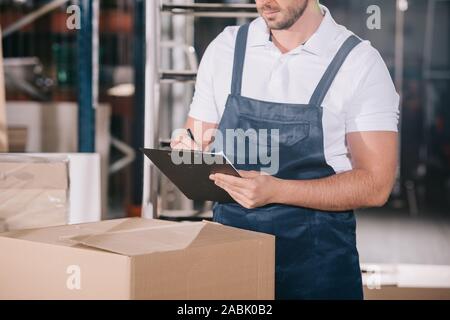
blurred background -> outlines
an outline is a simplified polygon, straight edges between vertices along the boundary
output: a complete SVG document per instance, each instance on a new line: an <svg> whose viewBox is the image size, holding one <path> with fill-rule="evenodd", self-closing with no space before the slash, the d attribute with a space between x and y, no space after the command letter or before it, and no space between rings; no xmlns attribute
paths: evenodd
<svg viewBox="0 0 450 320"><path fill-rule="evenodd" d="M228 25L243 24L257 16L253 1L127 0L0 0L0 24L2 36L6 123L9 153L29 153L98 154L99 180L84 183L98 183L100 192L98 199L101 219L109 219L130 216L142 216L185 221L211 218L211 203L194 203L186 198L144 159L139 149L144 146L167 147L171 132L184 124L193 93L197 66L208 44ZM396 186L387 205L383 208L358 211L358 243L366 284L402 287L401 297L450 297L450 148L450 0L321 0L322 4L329 8L335 20L371 43L379 50L387 65L401 97L400 163ZM380 7L381 29L369 29L367 22L374 12L367 9L374 5ZM369 297L397 297L398 293L384 290L367 290ZM423 288L420 294L407 288Z"/></svg>

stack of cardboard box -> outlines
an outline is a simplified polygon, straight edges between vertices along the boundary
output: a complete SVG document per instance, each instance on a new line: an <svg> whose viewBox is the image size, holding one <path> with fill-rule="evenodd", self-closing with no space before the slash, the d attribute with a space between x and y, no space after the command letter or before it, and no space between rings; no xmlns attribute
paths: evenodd
<svg viewBox="0 0 450 320"><path fill-rule="evenodd" d="M58 225L62 225L66 223L69 212L69 195L68 162L66 158L52 159L19 155L9 155L5 154L0 156L0 231Z"/></svg>

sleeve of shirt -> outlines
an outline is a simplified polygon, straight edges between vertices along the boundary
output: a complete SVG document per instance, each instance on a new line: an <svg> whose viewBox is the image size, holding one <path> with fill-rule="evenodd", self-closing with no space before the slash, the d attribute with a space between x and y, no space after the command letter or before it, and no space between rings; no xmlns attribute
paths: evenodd
<svg viewBox="0 0 450 320"><path fill-rule="evenodd" d="M360 70L362 70L357 87L350 102L346 107L346 132L375 131L398 131L399 109L399 96L396 91L387 67L379 53L372 47L368 55L362 62L363 64Z"/></svg>
<svg viewBox="0 0 450 320"><path fill-rule="evenodd" d="M193 100L190 106L189 116L198 120L211 123L218 123L220 119L217 106L214 95L214 54L216 43L215 39L208 47L202 57L197 73L195 89Z"/></svg>

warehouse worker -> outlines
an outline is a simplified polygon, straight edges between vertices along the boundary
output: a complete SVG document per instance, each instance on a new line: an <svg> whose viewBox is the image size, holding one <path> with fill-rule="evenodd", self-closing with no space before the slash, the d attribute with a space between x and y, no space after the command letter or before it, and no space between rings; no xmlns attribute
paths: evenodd
<svg viewBox="0 0 450 320"><path fill-rule="evenodd" d="M329 10L314 0L255 0L260 17L242 27L227 27L207 48L199 68L195 93L186 125L194 134L194 141L188 133L174 136L171 146L177 149L191 149L202 148L210 144L211 134L202 134L215 128L225 137L225 130L248 129L278 129L278 146L271 152L278 152L279 164L277 174L261 174L255 164L235 164L241 171L241 178L218 174L209 177L237 201L232 204L215 203L214 208L214 220L225 225L272 234L276 236L276 272L275 293L277 299L363 299L362 285L355 233L355 219L352 209L382 206L388 200L395 178L396 166L398 109L399 99L385 64L377 51L366 41L362 41L351 32L334 21ZM194 128L199 122L202 129L200 133ZM227 155L234 157L233 150L226 150Z"/></svg>

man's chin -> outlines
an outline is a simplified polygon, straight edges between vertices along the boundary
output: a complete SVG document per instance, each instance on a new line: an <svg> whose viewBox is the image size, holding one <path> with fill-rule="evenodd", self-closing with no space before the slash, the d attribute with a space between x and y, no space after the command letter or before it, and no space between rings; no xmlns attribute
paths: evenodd
<svg viewBox="0 0 450 320"><path fill-rule="evenodd" d="M266 23L269 29L276 30L281 30L285 28L285 24L280 16L267 17L266 15L262 15L262 17Z"/></svg>
<svg viewBox="0 0 450 320"><path fill-rule="evenodd" d="M271 20L265 19L266 23L268 28L272 30L279 30L283 28L280 28L280 22L279 22L275 20Z"/></svg>

